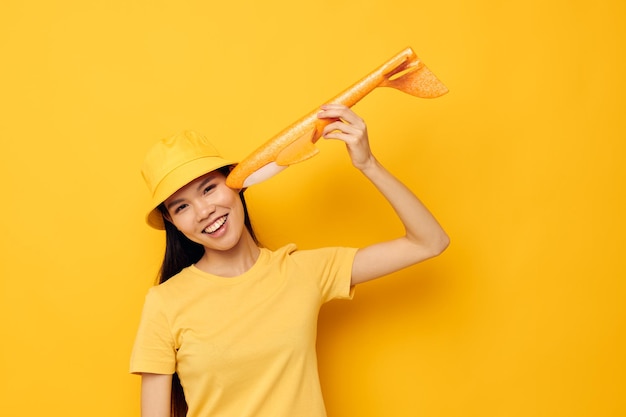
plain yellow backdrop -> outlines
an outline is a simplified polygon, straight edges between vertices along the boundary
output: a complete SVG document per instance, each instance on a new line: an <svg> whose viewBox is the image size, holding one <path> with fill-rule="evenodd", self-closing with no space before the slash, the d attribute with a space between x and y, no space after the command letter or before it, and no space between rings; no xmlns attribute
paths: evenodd
<svg viewBox="0 0 626 417"><path fill-rule="evenodd" d="M625 232L626 142L626 6L622 0L434 1L264 1L221 2L142 0L76 1L7 1L0 11L0 171L2 190L0 213L1 415L138 416L139 378L127 374L129 356L145 292L154 281L161 256L163 236L142 223L148 197L138 170L145 152L154 141L188 127L208 134L228 157L240 158L287 125L325 101L406 46L411 46L450 89L448 96L422 101L392 90L376 90L354 108L367 121L374 153L427 203L451 236L452 245L441 257L360 287L353 302L333 302L322 310L318 346L323 387L330 417L407 417L626 416ZM351 166L338 142L320 142L320 155L248 190L252 216L264 245L275 247L294 240L303 248L325 245L363 245L400 234L402 229L384 201Z"/></svg>

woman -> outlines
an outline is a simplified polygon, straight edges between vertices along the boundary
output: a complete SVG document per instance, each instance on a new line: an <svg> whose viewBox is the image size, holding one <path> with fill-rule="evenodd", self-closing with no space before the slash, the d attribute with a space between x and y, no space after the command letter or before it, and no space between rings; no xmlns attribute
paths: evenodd
<svg viewBox="0 0 626 417"><path fill-rule="evenodd" d="M371 152L365 123L348 107L333 104L323 106L317 117L333 121L324 129L323 138L345 141L352 164L368 178L390 203L407 230L404 236L362 248L326 248L299 252L292 244L274 251L259 247L250 226L242 191L227 188L225 180L231 162L221 158L204 137L189 133L159 142L148 155L142 172L152 192L153 204L147 219L150 226L166 229L166 253L159 285L151 289L147 295L131 362L131 372L142 374L142 417L161 417L184 414L188 403L187 416L321 417L326 415L320 388L315 353L317 317L320 306L330 299L351 297L352 286L396 271L440 254L448 245L448 237L435 219L413 193L381 166ZM184 396L178 388L182 382Z"/></svg>

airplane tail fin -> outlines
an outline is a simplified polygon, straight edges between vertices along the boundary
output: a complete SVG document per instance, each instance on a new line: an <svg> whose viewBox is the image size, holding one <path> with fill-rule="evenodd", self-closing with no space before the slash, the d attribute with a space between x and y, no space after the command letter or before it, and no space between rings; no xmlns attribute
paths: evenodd
<svg viewBox="0 0 626 417"><path fill-rule="evenodd" d="M448 92L447 87L415 56L407 60L387 74L381 86L394 88L417 97L424 98L435 98L443 95Z"/></svg>

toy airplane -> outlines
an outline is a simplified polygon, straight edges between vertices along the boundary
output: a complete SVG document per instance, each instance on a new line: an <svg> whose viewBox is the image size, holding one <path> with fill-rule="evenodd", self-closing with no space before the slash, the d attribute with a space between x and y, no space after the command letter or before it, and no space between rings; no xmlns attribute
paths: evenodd
<svg viewBox="0 0 626 417"><path fill-rule="evenodd" d="M324 127L332 121L316 118L320 108L316 109L291 125L261 146L238 164L231 172L226 182L229 187L236 189L241 189L263 181L278 173L290 165L301 162L316 155L319 151L314 144L321 136ZM421 98L436 98L449 91L420 60L411 48L407 48L392 58L374 71L340 94L327 102L352 106L377 87L391 87Z"/></svg>

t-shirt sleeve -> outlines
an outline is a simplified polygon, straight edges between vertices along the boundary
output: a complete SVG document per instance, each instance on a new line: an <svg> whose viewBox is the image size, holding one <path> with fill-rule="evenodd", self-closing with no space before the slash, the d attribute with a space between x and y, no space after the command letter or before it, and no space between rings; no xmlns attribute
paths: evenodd
<svg viewBox="0 0 626 417"><path fill-rule="evenodd" d="M332 273L328 275L328 278L322 281L322 292L325 297L325 301L336 299L352 299L354 294L354 286L351 285L352 273L352 268L357 248L335 248L335 254L331 259L332 262L330 266Z"/></svg>
<svg viewBox="0 0 626 417"><path fill-rule="evenodd" d="M143 373L172 374L175 372L176 352L173 338L167 317L164 311L164 307L160 297L155 287L150 289L146 296L140 322L131 357L130 368L130 373Z"/></svg>
<svg viewBox="0 0 626 417"><path fill-rule="evenodd" d="M319 249L300 251L294 253L301 255L306 264L307 270L315 275L320 287L322 303L335 299L352 299L354 292L351 282L352 268L357 248L335 247L328 247Z"/></svg>

